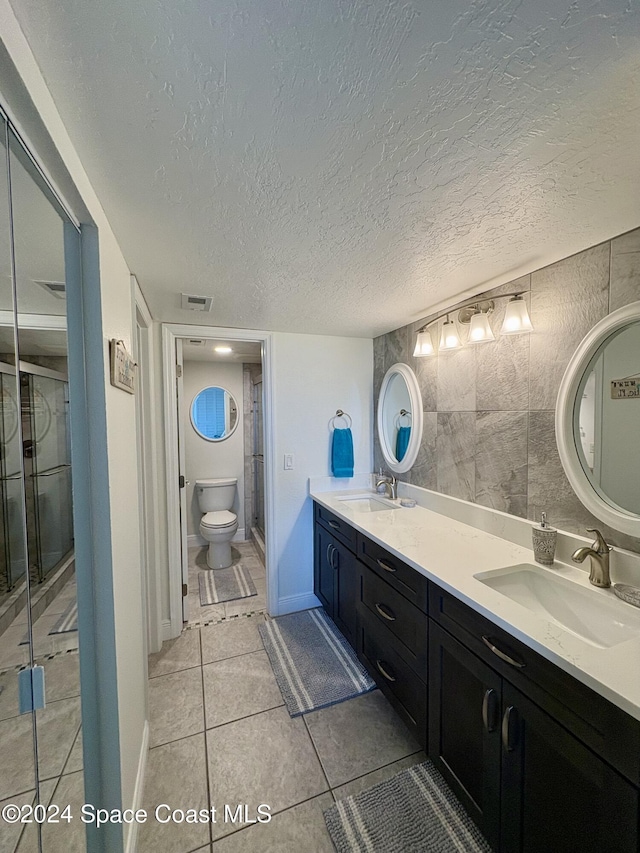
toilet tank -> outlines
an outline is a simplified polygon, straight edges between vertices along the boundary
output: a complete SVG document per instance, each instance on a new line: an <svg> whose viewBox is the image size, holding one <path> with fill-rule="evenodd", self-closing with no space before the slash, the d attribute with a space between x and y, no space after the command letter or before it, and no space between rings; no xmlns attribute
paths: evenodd
<svg viewBox="0 0 640 853"><path fill-rule="evenodd" d="M216 479L200 479L196 480L196 492L200 511L204 513L213 511L228 510L232 508L236 494L237 478L218 478Z"/></svg>

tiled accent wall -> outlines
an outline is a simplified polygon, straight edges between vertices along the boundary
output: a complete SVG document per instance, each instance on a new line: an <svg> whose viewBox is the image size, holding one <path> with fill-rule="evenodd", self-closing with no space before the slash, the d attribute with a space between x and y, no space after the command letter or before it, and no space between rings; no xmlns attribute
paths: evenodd
<svg viewBox="0 0 640 853"><path fill-rule="evenodd" d="M499 300L490 319L497 341L417 360L412 357L416 331L429 317L374 339L374 389L376 401L385 370L398 361L411 365L420 382L424 412L424 431L419 456L412 470L399 478L414 484L522 517L538 519L544 509L551 523L565 530L584 534L585 527L599 526L614 544L640 552L640 540L611 530L591 516L576 497L562 469L555 440L554 409L560 382L574 349L595 323L613 310L640 299L640 228L485 293L482 297L524 290L535 332L530 335L499 336L507 299ZM376 471L384 466L376 434L374 457Z"/></svg>
<svg viewBox="0 0 640 853"><path fill-rule="evenodd" d="M253 495L254 485L252 457L254 440L253 429L253 380L262 373L262 364L247 363L243 365L243 397L244 419L244 456L245 508L245 538L250 540L250 532L253 522Z"/></svg>

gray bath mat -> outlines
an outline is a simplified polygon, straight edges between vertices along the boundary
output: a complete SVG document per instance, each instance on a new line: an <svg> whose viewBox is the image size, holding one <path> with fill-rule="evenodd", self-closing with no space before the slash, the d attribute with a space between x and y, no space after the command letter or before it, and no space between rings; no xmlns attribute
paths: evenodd
<svg viewBox="0 0 640 853"><path fill-rule="evenodd" d="M372 690L376 686L345 639L323 610L319 608L287 615L270 620L258 627L278 684L291 717L317 709L329 706Z"/></svg>
<svg viewBox="0 0 640 853"><path fill-rule="evenodd" d="M324 813L326 825L338 853L455 853L491 853L491 848L431 762L427 761L406 770L360 794L339 801Z"/></svg>
<svg viewBox="0 0 640 853"><path fill-rule="evenodd" d="M257 591L248 570L241 563L225 569L211 569L199 572L198 577L199 582L200 604L204 606L257 595Z"/></svg>
<svg viewBox="0 0 640 853"><path fill-rule="evenodd" d="M73 600L60 617L58 621L54 625L49 632L50 635L65 633L78 630L77 619L78 612L77 607L77 601Z"/></svg>

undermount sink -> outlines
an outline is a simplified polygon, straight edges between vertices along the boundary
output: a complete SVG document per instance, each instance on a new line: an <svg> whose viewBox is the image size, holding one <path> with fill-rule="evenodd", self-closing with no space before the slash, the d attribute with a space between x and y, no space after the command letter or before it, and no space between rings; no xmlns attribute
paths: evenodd
<svg viewBox="0 0 640 853"><path fill-rule="evenodd" d="M610 648L626 641L640 636L640 610L619 600L610 590L587 589L577 582L553 573L553 569L546 569L530 564L522 564L511 567L479 573L473 576L484 584L550 622L600 648Z"/></svg>
<svg viewBox="0 0 640 853"><path fill-rule="evenodd" d="M384 497L365 493L366 494L351 495L339 498L340 502L347 504L349 508L358 512L371 512L384 511L392 509L398 509L399 505Z"/></svg>

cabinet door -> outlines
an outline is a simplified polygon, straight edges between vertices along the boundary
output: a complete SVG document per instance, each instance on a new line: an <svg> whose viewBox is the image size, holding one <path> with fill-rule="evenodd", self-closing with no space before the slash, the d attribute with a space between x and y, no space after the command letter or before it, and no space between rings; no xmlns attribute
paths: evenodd
<svg viewBox="0 0 640 853"><path fill-rule="evenodd" d="M357 563L355 555L336 540L333 543L332 562L335 569L334 592L334 612L333 617L336 624L350 644L355 648L356 638L356 603L357 581Z"/></svg>
<svg viewBox="0 0 640 853"><path fill-rule="evenodd" d="M429 721L428 754L491 845L497 850L499 845L500 817L500 735L501 677L435 623L429 622Z"/></svg>
<svg viewBox="0 0 640 853"><path fill-rule="evenodd" d="M316 525L315 530L314 555L314 592L330 617L334 619L334 581L335 571L332 559L335 548L335 540L322 526Z"/></svg>
<svg viewBox="0 0 640 853"><path fill-rule="evenodd" d="M501 853L557 853L635 853L638 849L638 791L547 714L505 681L503 685L502 748L502 838Z"/></svg>

